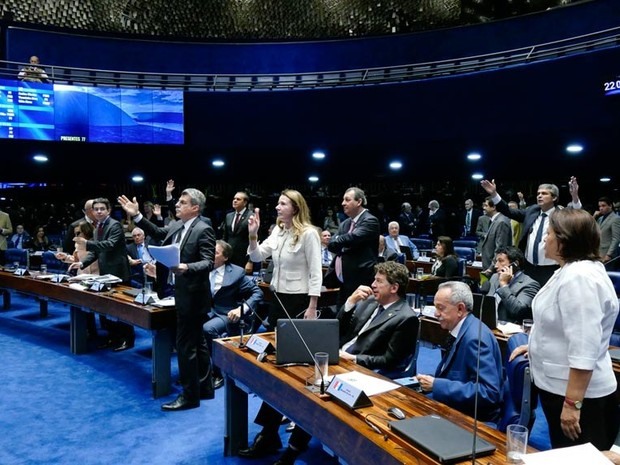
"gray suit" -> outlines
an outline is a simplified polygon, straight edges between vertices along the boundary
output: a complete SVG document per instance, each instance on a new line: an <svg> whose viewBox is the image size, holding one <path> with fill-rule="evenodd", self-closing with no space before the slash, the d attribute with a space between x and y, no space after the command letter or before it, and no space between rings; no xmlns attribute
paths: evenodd
<svg viewBox="0 0 620 465"><path fill-rule="evenodd" d="M483 287L482 290L490 296L497 294L501 299L497 308L498 316L498 320L521 324L524 318L532 318L532 311L531 304L533 299L541 287L539 283L524 273L519 271L509 283L508 286L500 287L499 280L499 274L495 273Z"/></svg>
<svg viewBox="0 0 620 465"><path fill-rule="evenodd" d="M510 221L505 215L498 213L492 221L486 236L483 240L481 246L481 253L483 270L489 269L494 262L496 251L500 248L512 245L512 233Z"/></svg>
<svg viewBox="0 0 620 465"><path fill-rule="evenodd" d="M607 256L613 258L617 256L620 243L620 216L613 212L611 212L600 222L601 218L596 219L598 224L599 224L601 232L601 238L599 252L602 257Z"/></svg>

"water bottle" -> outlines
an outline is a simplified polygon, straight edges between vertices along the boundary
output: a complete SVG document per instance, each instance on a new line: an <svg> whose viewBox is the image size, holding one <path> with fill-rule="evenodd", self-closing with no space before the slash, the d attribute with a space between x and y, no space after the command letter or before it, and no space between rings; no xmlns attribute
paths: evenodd
<svg viewBox="0 0 620 465"><path fill-rule="evenodd" d="M255 284L258 284L259 282L259 273L258 271L254 271L252 274L252 279Z"/></svg>

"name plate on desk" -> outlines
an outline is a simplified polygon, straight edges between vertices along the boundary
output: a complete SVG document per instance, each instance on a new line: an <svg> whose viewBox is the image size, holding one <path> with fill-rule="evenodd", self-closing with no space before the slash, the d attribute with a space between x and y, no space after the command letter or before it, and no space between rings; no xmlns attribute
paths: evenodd
<svg viewBox="0 0 620 465"><path fill-rule="evenodd" d="M89 289L96 292L104 292L108 290L109 290L109 285L105 283L97 281L95 281L90 285Z"/></svg>
<svg viewBox="0 0 620 465"><path fill-rule="evenodd" d="M27 276L30 274L27 268L17 268L14 272L13 274L19 276Z"/></svg>
<svg viewBox="0 0 620 465"><path fill-rule="evenodd" d="M270 342L263 338L257 335L252 335L245 345L249 349L257 353L265 353L269 354L274 352L275 348Z"/></svg>
<svg viewBox="0 0 620 465"><path fill-rule="evenodd" d="M50 281L56 283L60 283L66 281L68 281L69 277L68 275L58 274L53 274L50 279Z"/></svg>
<svg viewBox="0 0 620 465"><path fill-rule="evenodd" d="M135 303L144 304L142 305L152 304L156 302L157 298L157 294L152 292L141 292L136 295L136 296L134 300Z"/></svg>
<svg viewBox="0 0 620 465"><path fill-rule="evenodd" d="M431 261L431 257L425 256L421 256L415 261L426 263L430 263Z"/></svg>
<svg viewBox="0 0 620 465"><path fill-rule="evenodd" d="M334 399L350 408L354 409L372 406L372 402L368 397L363 390L349 383L338 376L335 376L331 382L326 392L331 395Z"/></svg>

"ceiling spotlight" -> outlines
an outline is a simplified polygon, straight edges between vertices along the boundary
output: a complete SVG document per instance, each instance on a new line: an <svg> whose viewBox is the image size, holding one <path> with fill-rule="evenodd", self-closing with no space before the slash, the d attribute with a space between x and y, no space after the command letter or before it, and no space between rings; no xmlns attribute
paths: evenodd
<svg viewBox="0 0 620 465"><path fill-rule="evenodd" d="M389 165L390 169L395 170L400 170L402 167L402 162L398 161L393 161L389 163Z"/></svg>
<svg viewBox="0 0 620 465"><path fill-rule="evenodd" d="M326 156L324 152L322 151L315 151L314 153L313 151L312 157L317 160L323 160L325 157Z"/></svg>
<svg viewBox="0 0 620 465"><path fill-rule="evenodd" d="M135 175L131 177L132 181L136 183L140 183L144 181L144 177L141 175Z"/></svg>
<svg viewBox="0 0 620 465"><path fill-rule="evenodd" d="M584 148L581 144L569 144L566 148L566 152L570 154L577 154L582 152Z"/></svg>
<svg viewBox="0 0 620 465"><path fill-rule="evenodd" d="M308 178L309 183L310 182L315 183L319 181L319 177L314 175L310 176Z"/></svg>
<svg viewBox="0 0 620 465"><path fill-rule="evenodd" d="M33 156L33 160L37 161L38 162L43 163L48 161L48 157L45 155L39 154Z"/></svg>
<svg viewBox="0 0 620 465"><path fill-rule="evenodd" d="M481 154L476 152L472 152L467 155L467 159L471 161L477 161L481 159L482 158Z"/></svg>
<svg viewBox="0 0 620 465"><path fill-rule="evenodd" d="M611 178L609 177L601 177L599 181L602 182L606 183L611 181Z"/></svg>
<svg viewBox="0 0 620 465"><path fill-rule="evenodd" d="M480 180L484 178L484 175L480 173L475 173L470 177L474 180Z"/></svg>
<svg viewBox="0 0 620 465"><path fill-rule="evenodd" d="M223 160L219 159L216 159L212 161L212 166L216 168L220 168L225 166L225 162Z"/></svg>

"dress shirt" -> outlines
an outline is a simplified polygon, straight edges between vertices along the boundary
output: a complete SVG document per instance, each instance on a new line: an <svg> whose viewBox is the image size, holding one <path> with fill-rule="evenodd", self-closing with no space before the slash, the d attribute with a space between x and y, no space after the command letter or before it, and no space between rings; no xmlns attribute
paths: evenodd
<svg viewBox="0 0 620 465"><path fill-rule="evenodd" d="M529 263L534 263L533 258L533 253L536 236L539 227L542 221L543 223L543 232L538 248L538 265L541 266L558 265L557 261L546 257L545 250L545 243L548 232L549 218L554 212L556 208L554 207L545 212L547 216L542 216L542 211L533 224L528 236L525 256Z"/></svg>
<svg viewBox="0 0 620 465"><path fill-rule="evenodd" d="M225 265L221 265L221 266L211 271L210 276L210 282L212 294L213 296L222 287L223 279L224 279Z"/></svg>

